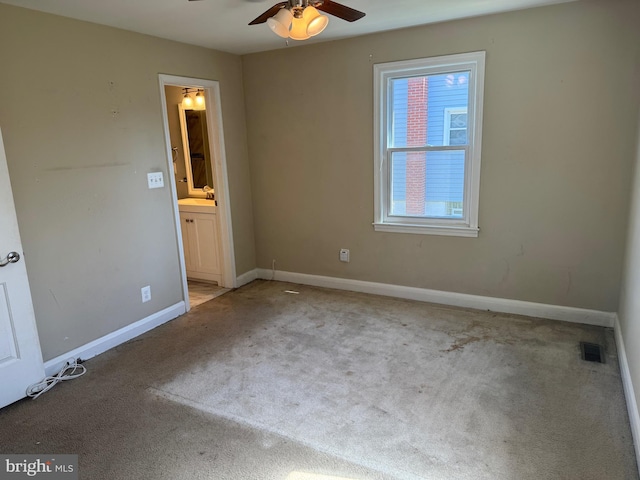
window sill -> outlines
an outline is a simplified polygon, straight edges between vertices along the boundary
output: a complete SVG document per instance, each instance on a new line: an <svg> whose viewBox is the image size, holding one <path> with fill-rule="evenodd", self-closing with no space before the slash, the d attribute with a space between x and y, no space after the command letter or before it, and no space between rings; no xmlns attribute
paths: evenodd
<svg viewBox="0 0 640 480"><path fill-rule="evenodd" d="M472 237L478 237L479 232L479 228L475 227L459 226L434 226L416 225L404 224L382 223L374 223L374 230L382 232L419 234L447 236Z"/></svg>

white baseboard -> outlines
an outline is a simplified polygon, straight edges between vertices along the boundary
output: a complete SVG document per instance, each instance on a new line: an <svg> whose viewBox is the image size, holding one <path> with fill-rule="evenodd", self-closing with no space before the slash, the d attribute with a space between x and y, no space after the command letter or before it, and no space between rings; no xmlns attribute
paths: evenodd
<svg viewBox="0 0 640 480"><path fill-rule="evenodd" d="M236 288L238 288L247 284L257 279L258 277L258 271L257 269L253 269L240 275L236 278Z"/></svg>
<svg viewBox="0 0 640 480"><path fill-rule="evenodd" d="M46 375L50 376L56 373L63 367L66 360L70 358L86 360L96 356L144 333L185 313L185 302L181 301L161 311L155 313L145 318L102 337L45 362L44 366Z"/></svg>
<svg viewBox="0 0 640 480"><path fill-rule="evenodd" d="M636 457L638 461L638 467L640 473L640 413L638 409L635 392L631 376L620 323L616 314L614 328L616 344L622 381L633 440Z"/></svg>
<svg viewBox="0 0 640 480"><path fill-rule="evenodd" d="M482 296L379 283L281 271L276 271L274 280L314 286L374 294L475 309L522 315L606 327L614 327L615 313L577 308ZM271 269L258 269L257 274L260 279L270 279L274 276Z"/></svg>

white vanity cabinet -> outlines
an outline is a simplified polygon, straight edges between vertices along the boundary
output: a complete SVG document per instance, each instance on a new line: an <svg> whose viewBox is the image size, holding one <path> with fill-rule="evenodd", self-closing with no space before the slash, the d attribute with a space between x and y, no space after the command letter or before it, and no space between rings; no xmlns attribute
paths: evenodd
<svg viewBox="0 0 640 480"><path fill-rule="evenodd" d="M198 280L214 281L221 285L221 273L219 254L219 243L217 227L217 215L214 200L196 199L183 199L178 201L186 271L188 278Z"/></svg>

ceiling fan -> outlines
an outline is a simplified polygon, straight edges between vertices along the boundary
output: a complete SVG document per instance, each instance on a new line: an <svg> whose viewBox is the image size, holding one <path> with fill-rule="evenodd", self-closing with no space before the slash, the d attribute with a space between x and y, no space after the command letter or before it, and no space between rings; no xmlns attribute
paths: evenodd
<svg viewBox="0 0 640 480"><path fill-rule="evenodd" d="M291 38L295 40L305 40L322 32L326 27L329 20L327 16L320 13L321 11L350 22L358 20L365 16L365 13L330 0L287 0L276 4L249 23L250 26L266 22L272 31L283 38Z"/></svg>
<svg viewBox="0 0 640 480"><path fill-rule="evenodd" d="M251 25L261 24L266 22L273 32L284 38L291 38L297 40L305 40L322 32L328 24L328 17L319 12L324 12L350 22L355 22L366 15L362 12L330 0L288 0L276 4L248 24Z"/></svg>
<svg viewBox="0 0 640 480"><path fill-rule="evenodd" d="M323 11L330 14L347 21L352 22L358 20L367 14L330 0L290 0L277 3L261 15L248 24L253 25L267 22L268 18L275 16L281 9L286 7L294 12L298 11L301 13L308 6L312 6L319 10Z"/></svg>

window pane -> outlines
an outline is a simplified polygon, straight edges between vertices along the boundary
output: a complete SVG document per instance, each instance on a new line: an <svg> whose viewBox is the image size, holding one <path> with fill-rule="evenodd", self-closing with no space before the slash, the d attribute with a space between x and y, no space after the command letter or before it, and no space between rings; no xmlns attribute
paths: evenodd
<svg viewBox="0 0 640 480"><path fill-rule="evenodd" d="M393 152L391 160L391 196L390 215L403 216L457 218L463 218L464 167L465 161L465 150L450 150L448 151L413 152Z"/></svg>
<svg viewBox="0 0 640 480"><path fill-rule="evenodd" d="M449 145L467 145L467 130L465 129L454 130L452 129L450 133Z"/></svg>
<svg viewBox="0 0 640 480"><path fill-rule="evenodd" d="M390 134L388 138L389 147L419 147L428 145L437 146L447 145L446 139L449 138L446 129L467 127L467 111L469 94L469 71L453 73L391 79L389 107ZM458 110L445 120L445 111Z"/></svg>
<svg viewBox="0 0 640 480"><path fill-rule="evenodd" d="M462 113L456 114L455 113L451 115L450 127L453 128L466 128L467 124L467 115L466 113Z"/></svg>

